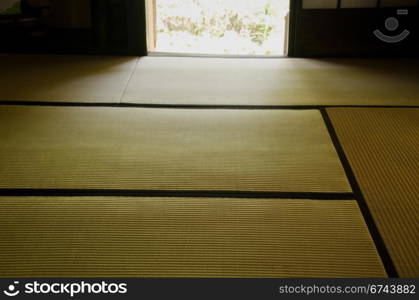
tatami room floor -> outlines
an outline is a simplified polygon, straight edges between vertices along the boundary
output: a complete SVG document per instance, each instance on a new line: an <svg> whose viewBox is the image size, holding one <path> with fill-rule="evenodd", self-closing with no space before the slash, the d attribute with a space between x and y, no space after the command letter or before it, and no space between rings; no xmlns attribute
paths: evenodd
<svg viewBox="0 0 419 300"><path fill-rule="evenodd" d="M0 277L354 277L419 277L419 204L419 71L417 61L374 59L287 59L69 56L47 55L4 55L0 56L0 258Z"/></svg>

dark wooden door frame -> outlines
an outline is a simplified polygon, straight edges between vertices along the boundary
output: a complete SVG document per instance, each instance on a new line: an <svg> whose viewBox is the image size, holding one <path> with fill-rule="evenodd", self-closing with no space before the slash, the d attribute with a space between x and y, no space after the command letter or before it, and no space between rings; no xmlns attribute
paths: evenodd
<svg viewBox="0 0 419 300"><path fill-rule="evenodd" d="M299 12L302 8L302 0L290 0L289 27L289 31L288 52L288 56L290 57L294 57L295 55L296 30L298 25L298 20Z"/></svg>
<svg viewBox="0 0 419 300"><path fill-rule="evenodd" d="M126 55L134 55L143 56L147 55L146 19L145 0L91 0L93 9L94 30L96 51L100 53Z"/></svg>

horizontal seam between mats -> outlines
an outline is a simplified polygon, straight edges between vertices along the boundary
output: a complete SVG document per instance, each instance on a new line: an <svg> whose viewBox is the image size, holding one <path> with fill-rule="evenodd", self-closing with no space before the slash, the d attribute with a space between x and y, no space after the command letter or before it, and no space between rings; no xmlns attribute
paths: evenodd
<svg viewBox="0 0 419 300"><path fill-rule="evenodd" d="M201 104L203 105L195 104L164 104L142 103L113 103L91 102L60 102L38 101L5 101L0 101L0 106L9 106L13 105L18 106L37 106L68 107L99 107L144 108L162 108L166 109L170 108L175 109L226 109L249 110L295 110L320 109L327 108L419 108L419 106L385 105L221 105Z"/></svg>
<svg viewBox="0 0 419 300"><path fill-rule="evenodd" d="M354 193L314 192L272 192L250 191L230 191L182 190L135 190L113 189L46 189L28 188L14 189L2 188L0 191L0 196L75 196L79 197L86 196L110 196L133 197L185 197L220 198L258 198L262 199L266 198L275 199L296 199L319 200L354 200Z"/></svg>

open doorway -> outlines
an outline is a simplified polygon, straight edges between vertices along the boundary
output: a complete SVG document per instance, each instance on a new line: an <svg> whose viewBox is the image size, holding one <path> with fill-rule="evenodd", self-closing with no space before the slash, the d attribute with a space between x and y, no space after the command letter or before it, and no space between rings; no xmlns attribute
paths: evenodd
<svg viewBox="0 0 419 300"><path fill-rule="evenodd" d="M288 25L290 5L289 0L197 0L147 0L148 48L149 52L187 54L222 55L236 55L279 56L286 55L288 40Z"/></svg>

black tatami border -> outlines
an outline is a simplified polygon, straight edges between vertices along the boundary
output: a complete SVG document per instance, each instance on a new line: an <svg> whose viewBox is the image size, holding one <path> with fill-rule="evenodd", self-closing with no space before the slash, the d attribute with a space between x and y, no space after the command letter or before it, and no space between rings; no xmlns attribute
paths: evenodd
<svg viewBox="0 0 419 300"><path fill-rule="evenodd" d="M122 197L160 197L211 198L235 198L274 199L291 199L314 200L354 200L354 193L348 193L313 192L294 192L236 191L228 191L216 190L212 191L200 190L137 190L115 189L39 189L35 188L11 189L0 189L0 196L24 196L79 197L90 197L94 196L101 197L115 196Z"/></svg>
<svg viewBox="0 0 419 300"><path fill-rule="evenodd" d="M350 184L356 200L363 216L376 247L384 266L388 276L394 278L398 278L399 276L387 248L375 222L357 180L344 151L343 147L340 142L331 120L325 108L320 110L329 133Z"/></svg>
<svg viewBox="0 0 419 300"><path fill-rule="evenodd" d="M0 100L0 106L36 106L67 107L90 107L131 108L150 108L173 109L215 109L250 110L302 110L315 109L320 110L324 108L419 108L419 106L391 105L227 105L183 104L166 104L144 103L134 103L90 102L71 102L37 101L16 101Z"/></svg>

